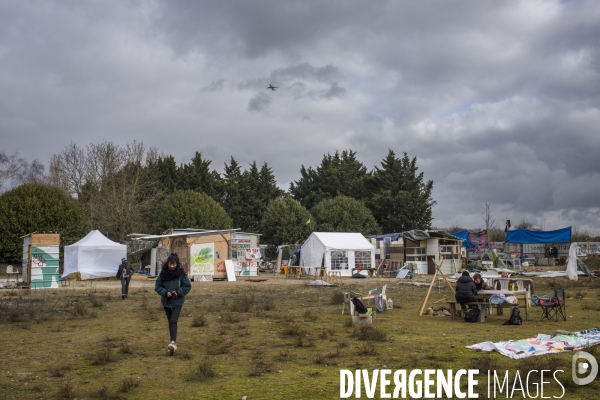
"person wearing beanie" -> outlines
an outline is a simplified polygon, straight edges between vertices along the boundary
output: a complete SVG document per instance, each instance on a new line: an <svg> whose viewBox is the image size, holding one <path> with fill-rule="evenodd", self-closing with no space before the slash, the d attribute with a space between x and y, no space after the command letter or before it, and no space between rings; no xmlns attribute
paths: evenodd
<svg viewBox="0 0 600 400"><path fill-rule="evenodd" d="M122 290L122 299L128 298L128 290L131 277L134 272L133 267L128 263L127 258L124 257L117 271L116 278L121 280Z"/></svg>
<svg viewBox="0 0 600 400"><path fill-rule="evenodd" d="M460 304L463 314L466 310L466 304L472 302L477 302L477 289L475 284L468 271L463 271L462 276L458 280L456 286L456 293L455 295L456 301Z"/></svg>
<svg viewBox="0 0 600 400"><path fill-rule="evenodd" d="M176 342L177 338L177 325L179 316L181 312L185 296L191 291L191 284L187 275L181 265L178 256L173 252L162 266L161 271L155 283L155 290L161 297L161 302L165 311L169 326L170 342L167 348L168 353L172 356L177 348Z"/></svg>

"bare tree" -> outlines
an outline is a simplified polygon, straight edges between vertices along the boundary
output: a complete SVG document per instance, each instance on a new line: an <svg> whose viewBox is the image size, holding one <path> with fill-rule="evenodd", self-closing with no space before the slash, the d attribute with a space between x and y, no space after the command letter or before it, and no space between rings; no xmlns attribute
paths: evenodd
<svg viewBox="0 0 600 400"><path fill-rule="evenodd" d="M483 219L484 219L485 226L488 245L488 250L490 247L490 243L489 245L490 239L490 230L494 228L495 226L495 221L492 217L491 210L491 205L490 203L486 203L484 207Z"/></svg>
<svg viewBox="0 0 600 400"><path fill-rule="evenodd" d="M77 198L92 226L107 232L113 240L124 241L129 233L149 231L151 224L152 216L163 194L160 188L160 183L152 168L147 168L149 162L156 157L156 149L151 149L147 152L145 146L138 141L121 146L105 141L98 144L90 144L84 149L71 142L60 154L51 157L49 183Z"/></svg>
<svg viewBox="0 0 600 400"><path fill-rule="evenodd" d="M52 156L50 161L49 176L49 184L58 188L70 195L77 198L81 192L82 187L86 182L86 156L83 150L78 147L75 143L71 142L60 154Z"/></svg>
<svg viewBox="0 0 600 400"><path fill-rule="evenodd" d="M534 224L524 220L525 219L521 219L520 223L517 226L516 224L516 229L524 229L528 230L534 227Z"/></svg>
<svg viewBox="0 0 600 400"><path fill-rule="evenodd" d="M34 160L30 165L24 158L20 157L18 152L11 154L7 154L4 150L0 150L0 194L5 190L3 189L26 183L44 183L46 178L45 179L44 172L45 168L43 164L37 160ZM7 184L10 180L10 185Z"/></svg>

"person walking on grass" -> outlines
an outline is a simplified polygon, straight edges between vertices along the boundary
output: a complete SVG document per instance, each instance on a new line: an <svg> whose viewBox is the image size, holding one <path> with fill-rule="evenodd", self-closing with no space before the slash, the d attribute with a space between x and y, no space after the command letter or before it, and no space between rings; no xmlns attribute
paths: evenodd
<svg viewBox="0 0 600 400"><path fill-rule="evenodd" d="M133 267L128 263L127 258L123 257L120 265L119 266L118 271L116 275L116 278L121 280L122 290L122 299L128 298L128 290L131 277L134 272Z"/></svg>
<svg viewBox="0 0 600 400"><path fill-rule="evenodd" d="M176 254L172 253L163 265L155 284L155 290L161 297L161 302L164 308L167 318L169 326L170 342L167 348L168 353L172 356L177 348L176 342L177 336L177 322L184 303L185 297L191 290L191 284L189 279L182 267Z"/></svg>

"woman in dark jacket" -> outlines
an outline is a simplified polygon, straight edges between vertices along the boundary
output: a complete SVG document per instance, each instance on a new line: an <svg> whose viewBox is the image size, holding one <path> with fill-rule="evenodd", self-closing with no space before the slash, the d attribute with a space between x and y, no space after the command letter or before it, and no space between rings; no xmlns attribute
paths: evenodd
<svg viewBox="0 0 600 400"><path fill-rule="evenodd" d="M466 303L473 302L477 302L477 289L475 284L473 280L470 276L468 271L464 271L461 276L458 280L456 286L456 292L455 296L456 300L461 306L463 313L466 309Z"/></svg>
<svg viewBox="0 0 600 400"><path fill-rule="evenodd" d="M177 348L176 342L177 334L177 323L184 301L184 297L188 294L191 289L191 284L189 279L182 267L176 254L171 254L163 265L160 273L156 281L155 290L161 297L161 302L165 310L169 325L170 341L167 350L170 355L173 355Z"/></svg>
<svg viewBox="0 0 600 400"><path fill-rule="evenodd" d="M116 275L116 278L121 280L122 288L122 299L125 299L128 295L128 290L131 277L134 272L133 268L128 262L126 258L122 258L122 262L119 266L118 271Z"/></svg>

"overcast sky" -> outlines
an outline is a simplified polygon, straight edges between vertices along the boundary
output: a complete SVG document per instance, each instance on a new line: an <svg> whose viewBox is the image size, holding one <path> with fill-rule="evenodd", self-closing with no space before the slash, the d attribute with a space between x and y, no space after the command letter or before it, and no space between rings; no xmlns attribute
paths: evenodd
<svg viewBox="0 0 600 400"><path fill-rule="evenodd" d="M434 226L483 227L483 206L489 202L498 226L507 215L516 224L522 219L550 230L570 225L600 233L600 1L529 0L511 1L366 1L280 0L148 1L144 0L52 1L0 0L0 149L45 163L72 141L81 146L105 140L123 144L136 140L186 162L199 150L219 171L232 156L245 167L253 161L269 163L283 189L300 177L300 166L317 166L325 153L351 149L370 170L392 149L398 155L416 156L426 180L434 180ZM275 92L265 89L270 83L279 87Z"/></svg>

